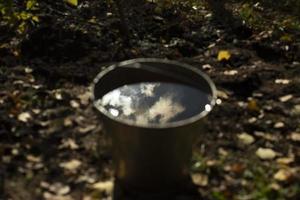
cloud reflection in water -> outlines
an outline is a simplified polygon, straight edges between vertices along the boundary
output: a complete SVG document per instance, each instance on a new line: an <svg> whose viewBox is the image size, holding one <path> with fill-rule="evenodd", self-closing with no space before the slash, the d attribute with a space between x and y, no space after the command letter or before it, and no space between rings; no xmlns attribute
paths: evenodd
<svg viewBox="0 0 300 200"><path fill-rule="evenodd" d="M165 123L183 120L189 118L198 114L204 110L209 111L211 110L210 101L212 98L198 89L181 84L173 83L156 82L152 83L145 82L136 84L126 85L116 89L106 94L100 99L97 101L96 105L102 110L106 110L113 117L117 117L121 120L128 120L132 121L138 125L157 124Z"/></svg>

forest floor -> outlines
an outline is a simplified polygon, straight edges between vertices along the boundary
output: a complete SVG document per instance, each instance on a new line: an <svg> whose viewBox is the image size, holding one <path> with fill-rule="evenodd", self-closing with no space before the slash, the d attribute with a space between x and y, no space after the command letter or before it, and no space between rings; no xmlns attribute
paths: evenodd
<svg viewBox="0 0 300 200"><path fill-rule="evenodd" d="M199 199L232 200L279 200L300 199L300 29L295 26L297 19L290 15L279 11L251 5L250 12L245 6L237 5L232 6L242 10L241 17L247 17L253 33L234 31L214 20L210 10L203 6L194 7L193 10L173 7L156 10L154 4L148 3L142 8L143 12L128 12L132 36L131 47L123 47L119 31L118 18L109 6L101 1L85 1L76 8L52 2L41 6L40 23L21 40L17 37L9 37L1 41L0 48L0 171L0 199L25 200L45 199L54 200L80 200L111 199L113 182L112 160L107 140L102 131L102 126L91 103L89 87L94 77L109 64L118 61L141 57L169 58L190 64L204 71L213 79L218 89L218 96L222 102L208 116L206 133L199 133L200 140L195 147L191 170L193 181L198 187ZM221 50L230 54L230 59L218 59ZM6 30L2 27L0 35L4 34ZM189 199L188 195L177 199Z"/></svg>

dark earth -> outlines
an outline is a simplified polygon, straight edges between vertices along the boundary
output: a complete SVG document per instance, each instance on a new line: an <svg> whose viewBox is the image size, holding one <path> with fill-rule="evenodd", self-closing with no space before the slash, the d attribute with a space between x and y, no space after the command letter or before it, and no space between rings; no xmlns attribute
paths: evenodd
<svg viewBox="0 0 300 200"><path fill-rule="evenodd" d="M111 64L123 60L142 57L165 58L179 61L190 64L208 74L214 81L218 89L219 103L207 117L205 133L199 133L199 141L195 146L191 169L192 180L197 187L197 194L182 194L175 199L239 200L300 200L300 23L299 16L283 9L257 3L237 1L227 3L234 22L245 21L237 25L217 17L215 11L201 1L193 7L189 4L172 3L161 6L149 1L145 4L125 7L129 35L124 36L115 6L104 1L90 1L80 1L77 8L62 1L44 1L39 3L39 8L35 13L39 18L39 23L29 26L25 33L17 34L4 23L0 23L0 186L0 200L33 200L37 199L60 200L79 200L112 199L113 174L109 140L102 130L102 126L90 99L90 85L96 74ZM130 196L123 199L146 199L141 196Z"/></svg>

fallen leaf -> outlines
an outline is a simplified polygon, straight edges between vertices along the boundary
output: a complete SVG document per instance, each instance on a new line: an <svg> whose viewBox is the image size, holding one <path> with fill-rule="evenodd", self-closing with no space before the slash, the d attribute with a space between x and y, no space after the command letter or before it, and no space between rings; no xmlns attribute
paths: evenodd
<svg viewBox="0 0 300 200"><path fill-rule="evenodd" d="M93 189L98 190L102 192L102 191L104 192L111 193L113 189L113 181L106 181L102 182L98 182L93 184L92 187Z"/></svg>
<svg viewBox="0 0 300 200"><path fill-rule="evenodd" d="M59 92L55 92L54 96L55 94L55 99L58 100L62 100L63 98L61 93Z"/></svg>
<svg viewBox="0 0 300 200"><path fill-rule="evenodd" d="M33 69L32 68L26 67L25 69L25 73L32 73L33 71Z"/></svg>
<svg viewBox="0 0 300 200"><path fill-rule="evenodd" d="M78 130L80 131L78 132L85 134L83 133L87 133L95 129L96 127L96 125L92 124L93 125L88 125L84 127L80 127Z"/></svg>
<svg viewBox="0 0 300 200"><path fill-rule="evenodd" d="M80 103L83 105L85 105L85 106L89 104L90 102L89 103L91 96L91 92L89 91L88 91L83 94L81 94L77 97L80 99Z"/></svg>
<svg viewBox="0 0 300 200"><path fill-rule="evenodd" d="M270 186L270 188L276 191L280 190L281 188L281 186L279 184L275 183L271 183Z"/></svg>
<svg viewBox="0 0 300 200"><path fill-rule="evenodd" d="M79 108L80 106L80 105L77 101L73 100L71 100L70 103L71 107L75 108Z"/></svg>
<svg viewBox="0 0 300 200"><path fill-rule="evenodd" d="M294 175L292 170L287 168L288 169L281 169L275 173L273 177L274 177L275 180L282 181L282 182L290 180L293 176Z"/></svg>
<svg viewBox="0 0 300 200"><path fill-rule="evenodd" d="M300 105L295 105L291 112L294 116L300 116Z"/></svg>
<svg viewBox="0 0 300 200"><path fill-rule="evenodd" d="M211 18L212 17L212 13L209 13L205 15L204 18Z"/></svg>
<svg viewBox="0 0 300 200"><path fill-rule="evenodd" d="M95 200L95 197L85 195L84 197L83 195L83 200Z"/></svg>
<svg viewBox="0 0 300 200"><path fill-rule="evenodd" d="M198 174L194 174L193 173L192 178L193 183L199 186L202 186L203 187L208 185L208 176L204 174L196 173Z"/></svg>
<svg viewBox="0 0 300 200"><path fill-rule="evenodd" d="M50 185L48 182L42 181L41 180L40 185L41 187L47 189L51 186Z"/></svg>
<svg viewBox="0 0 300 200"><path fill-rule="evenodd" d="M229 97L229 96L225 91L217 90L217 96L220 98L224 99L228 99Z"/></svg>
<svg viewBox="0 0 300 200"><path fill-rule="evenodd" d="M61 195L53 194L49 192L44 192L43 195L44 199L49 200L75 200L69 195Z"/></svg>
<svg viewBox="0 0 300 200"><path fill-rule="evenodd" d="M13 154L11 155L16 155L14 156L19 155L19 150L14 148L11 153Z"/></svg>
<svg viewBox="0 0 300 200"><path fill-rule="evenodd" d="M238 139L243 143L248 145L252 144L255 140L253 136L246 133L243 133L238 135Z"/></svg>
<svg viewBox="0 0 300 200"><path fill-rule="evenodd" d="M240 163L233 163L235 164L228 165L227 164L224 168L225 171L229 172L240 173L244 172L245 168L245 165L244 165Z"/></svg>
<svg viewBox="0 0 300 200"><path fill-rule="evenodd" d="M263 160L271 160L275 158L276 156L276 152L274 150L266 148L260 148L256 151L256 155Z"/></svg>
<svg viewBox="0 0 300 200"><path fill-rule="evenodd" d="M219 61L225 61L223 60L228 61L230 59L231 55L229 51L225 50L220 50L222 51L219 51L217 59Z"/></svg>
<svg viewBox="0 0 300 200"><path fill-rule="evenodd" d="M61 163L60 166L61 167L67 170L74 171L78 169L82 164L81 161L74 159L73 160L69 160L71 161Z"/></svg>
<svg viewBox="0 0 300 200"><path fill-rule="evenodd" d="M256 117L252 117L248 119L248 122L251 124L255 123L257 120L257 118Z"/></svg>
<svg viewBox="0 0 300 200"><path fill-rule="evenodd" d="M68 186L64 186L62 187L57 190L57 194L60 195L65 195L69 193L70 191L70 187Z"/></svg>
<svg viewBox="0 0 300 200"><path fill-rule="evenodd" d="M226 70L225 72L224 70L224 75L232 76L238 74L238 71L236 70Z"/></svg>
<svg viewBox="0 0 300 200"><path fill-rule="evenodd" d="M78 149L79 147L73 139L69 138L68 139L64 139L62 142L62 143L59 148L69 148L73 150Z"/></svg>
<svg viewBox="0 0 300 200"><path fill-rule="evenodd" d="M290 80L286 79L276 79L275 82L277 84L281 84L285 85L290 83Z"/></svg>
<svg viewBox="0 0 300 200"><path fill-rule="evenodd" d="M240 173L244 172L245 168L246 168L244 164L239 163L235 163L231 165L231 171L235 173Z"/></svg>
<svg viewBox="0 0 300 200"><path fill-rule="evenodd" d="M294 157L282 157L284 158L279 158L275 161L279 164L286 165L293 163L295 161Z"/></svg>
<svg viewBox="0 0 300 200"><path fill-rule="evenodd" d="M78 4L78 0L65 0L67 3L73 6L77 6Z"/></svg>
<svg viewBox="0 0 300 200"><path fill-rule="evenodd" d="M73 124L73 122L71 118L69 117L68 117L64 119L64 126L67 127L71 127Z"/></svg>
<svg viewBox="0 0 300 200"><path fill-rule="evenodd" d="M210 49L216 46L216 43L213 43L211 44L206 48Z"/></svg>
<svg viewBox="0 0 300 200"><path fill-rule="evenodd" d="M255 131L254 133L257 137L261 137L267 140L272 141L278 141L278 137L276 137L276 135L269 133L267 133L259 131Z"/></svg>
<svg viewBox="0 0 300 200"><path fill-rule="evenodd" d="M31 113L25 112L22 113L18 115L18 120L23 122L27 122L32 118L30 114Z"/></svg>
<svg viewBox="0 0 300 200"><path fill-rule="evenodd" d="M279 98L280 101L282 102L286 102L293 98L293 95L289 94L290 95L286 95Z"/></svg>
<svg viewBox="0 0 300 200"><path fill-rule="evenodd" d="M218 152L221 156L227 156L228 154L228 153L224 148L220 148L219 147Z"/></svg>
<svg viewBox="0 0 300 200"><path fill-rule="evenodd" d="M300 133L296 132L293 132L293 134L292 132L290 136L291 140L292 140L296 142L300 142Z"/></svg>
<svg viewBox="0 0 300 200"><path fill-rule="evenodd" d="M253 111L259 111L260 110L258 106L257 101L253 99L252 99L248 101L248 105L247 106L248 110Z"/></svg>
<svg viewBox="0 0 300 200"><path fill-rule="evenodd" d="M41 158L36 156L31 155L27 155L26 158L28 161L38 163L36 162L41 162Z"/></svg>
<svg viewBox="0 0 300 200"><path fill-rule="evenodd" d="M274 128L279 129L285 127L285 124L282 122L278 122L274 124Z"/></svg>
<svg viewBox="0 0 300 200"><path fill-rule="evenodd" d="M65 195L69 193L70 191L70 187L67 185L63 185L62 183L58 182L57 182L53 184L48 187L49 191L50 191L58 195Z"/></svg>
<svg viewBox="0 0 300 200"><path fill-rule="evenodd" d="M219 161L217 160L207 160L206 163L207 166L210 167L216 166L219 165Z"/></svg>
<svg viewBox="0 0 300 200"><path fill-rule="evenodd" d="M292 42L293 40L293 39L292 35L288 34L285 34L280 37L280 41L285 42Z"/></svg>
<svg viewBox="0 0 300 200"><path fill-rule="evenodd" d="M92 18L88 20L88 22L93 24L97 23L96 17L94 15Z"/></svg>
<svg viewBox="0 0 300 200"><path fill-rule="evenodd" d="M35 22L39 22L40 21L38 16L32 16L32 18L31 19Z"/></svg>
<svg viewBox="0 0 300 200"><path fill-rule="evenodd" d="M89 175L81 175L83 176L79 176L76 182L80 183L81 182L86 182L91 184L96 182L95 178Z"/></svg>
<svg viewBox="0 0 300 200"><path fill-rule="evenodd" d="M212 69L212 66L210 64L206 64L202 66L203 71L204 70L208 70Z"/></svg>

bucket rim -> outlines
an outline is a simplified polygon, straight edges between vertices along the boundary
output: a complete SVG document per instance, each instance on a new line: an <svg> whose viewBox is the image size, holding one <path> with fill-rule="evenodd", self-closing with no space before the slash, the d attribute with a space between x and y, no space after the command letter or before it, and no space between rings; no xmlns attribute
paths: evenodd
<svg viewBox="0 0 300 200"><path fill-rule="evenodd" d="M188 64L172 60L157 58L136 58L115 63L109 66L105 69L98 73L94 79L91 86L91 99L93 103L94 108L103 115L111 120L116 122L122 124L133 127L151 129L159 129L176 128L195 123L196 122L203 118L210 113L216 104L217 96L217 90L215 85L211 78L199 69ZM202 112L186 119L173 122L169 122L161 124L138 124L130 120L118 119L110 115L107 111L96 106L95 90L95 86L96 86L100 79L110 72L119 67L134 68L138 69L140 65L134 65L135 63L139 63L142 62L149 62L167 64L174 65L185 68L201 76L208 84L211 91L211 95L212 97L209 103L212 109L208 110L204 109Z"/></svg>

